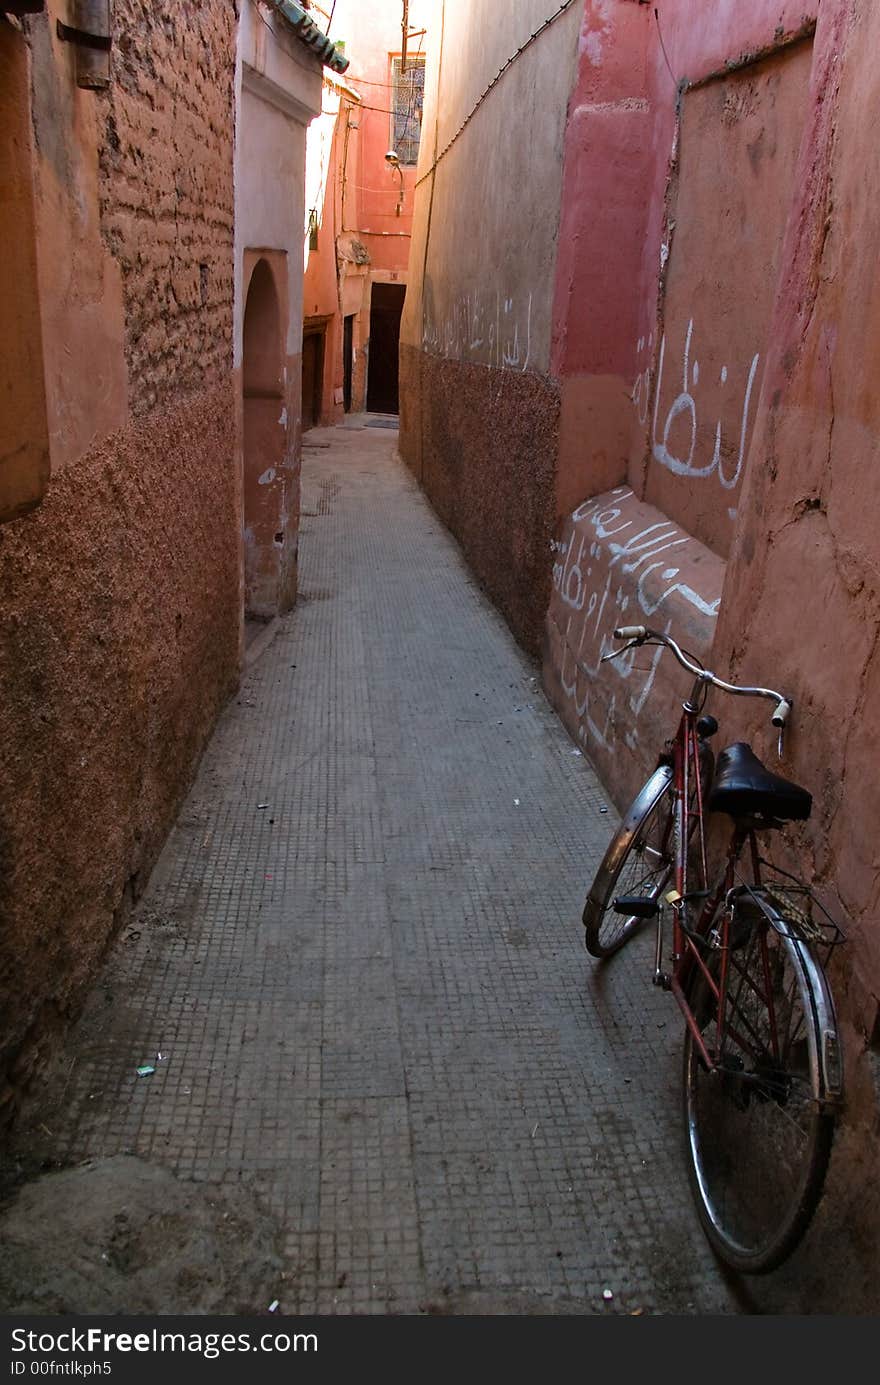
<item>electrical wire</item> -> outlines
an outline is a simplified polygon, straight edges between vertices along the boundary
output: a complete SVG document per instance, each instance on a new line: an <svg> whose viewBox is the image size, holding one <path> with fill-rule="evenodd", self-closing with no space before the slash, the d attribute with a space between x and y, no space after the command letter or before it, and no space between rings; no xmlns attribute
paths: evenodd
<svg viewBox="0 0 880 1385"><path fill-rule="evenodd" d="M392 184L387 188L380 189L367 187L362 185L355 185L359 191L377 194L383 194L387 192L393 192L396 196L400 190Z"/></svg>
<svg viewBox="0 0 880 1385"><path fill-rule="evenodd" d="M656 22L659 40L666 66L675 85L678 87L678 80L675 76L666 48L660 23L659 9L656 5L654 8L654 15Z"/></svg>

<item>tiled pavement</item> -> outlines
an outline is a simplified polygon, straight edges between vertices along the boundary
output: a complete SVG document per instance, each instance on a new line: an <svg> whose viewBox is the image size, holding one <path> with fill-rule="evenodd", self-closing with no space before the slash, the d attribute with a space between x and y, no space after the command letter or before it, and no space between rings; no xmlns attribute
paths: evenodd
<svg viewBox="0 0 880 1385"><path fill-rule="evenodd" d="M650 988L648 937L603 970L585 955L579 918L583 895L615 820L601 787L542 697L535 668L519 651L394 453L396 433L367 427L330 429L305 448L300 600L227 709L135 920L118 944L70 1045L70 1076L56 1126L55 1155L75 1159L130 1150L190 1178L253 1189L283 1225L287 1262L281 1306L284 1313L597 1313L742 1311L697 1230L681 1156L678 1081L681 1027L671 1001ZM139 1080L135 1067L160 1052L154 1076Z"/></svg>

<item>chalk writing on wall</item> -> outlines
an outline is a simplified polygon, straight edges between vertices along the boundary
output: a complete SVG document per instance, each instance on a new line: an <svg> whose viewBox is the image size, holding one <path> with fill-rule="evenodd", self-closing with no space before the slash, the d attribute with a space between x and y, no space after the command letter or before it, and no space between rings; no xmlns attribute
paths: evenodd
<svg viewBox="0 0 880 1385"><path fill-rule="evenodd" d="M532 293L522 300L496 293L473 293L459 296L445 312L435 312L430 294L426 293L423 307L422 346L425 351L452 359L522 371L528 370L532 348Z"/></svg>
<svg viewBox="0 0 880 1385"><path fill-rule="evenodd" d="M562 540L554 541L553 594L550 611L561 636L558 676L581 739L609 748L614 734L623 734L631 748L638 742L638 719L654 684L661 649L634 651L603 665L602 657L619 646L612 634L617 625L646 623L668 631L681 620L681 602L692 609L688 622L705 624L708 643L719 606L723 565L686 532L664 517L654 518L625 486L578 506L567 523ZM698 553L705 564L705 588L699 591L683 569L693 574ZM615 728L618 696L626 697L625 713Z"/></svg>
<svg viewBox="0 0 880 1385"><path fill-rule="evenodd" d="M682 368L682 390L674 397L661 426L660 412L667 353L667 335L661 337L655 389L650 451L654 459L673 474L696 479L708 479L714 475L725 490L733 491L740 481L747 450L751 404L760 358L755 352L747 369L732 372L726 363L719 368L718 384L728 388L735 401L738 444L724 446L722 421L715 423L713 452L707 457L697 456L698 426L697 394L701 378L700 361L692 356L694 337L694 321L690 318L684 344ZM647 426L649 416L652 372L650 366L637 374L632 394L632 398L640 423ZM646 348L650 351L654 339L639 339L636 356L642 357ZM674 429L679 439L675 447L670 443ZM735 392L742 389L741 404Z"/></svg>

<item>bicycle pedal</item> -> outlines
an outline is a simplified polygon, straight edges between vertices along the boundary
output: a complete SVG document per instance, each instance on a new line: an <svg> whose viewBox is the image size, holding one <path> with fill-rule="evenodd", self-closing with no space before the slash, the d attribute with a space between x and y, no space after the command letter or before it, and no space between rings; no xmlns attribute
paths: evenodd
<svg viewBox="0 0 880 1385"><path fill-rule="evenodd" d="M659 911L659 899L634 896L622 896L614 899L612 904L613 912L629 917L646 918L654 918Z"/></svg>

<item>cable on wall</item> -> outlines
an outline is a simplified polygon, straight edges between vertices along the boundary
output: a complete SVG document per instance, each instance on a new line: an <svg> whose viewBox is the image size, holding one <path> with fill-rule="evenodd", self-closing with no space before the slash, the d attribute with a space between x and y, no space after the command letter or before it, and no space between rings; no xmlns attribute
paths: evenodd
<svg viewBox="0 0 880 1385"><path fill-rule="evenodd" d="M501 79L504 74L519 57L559 18L570 8L575 0L563 0L555 12L549 16L507 60L483 92L456 132L436 157L430 167L417 181L416 187L433 174L440 161L457 140L490 93Z"/></svg>

